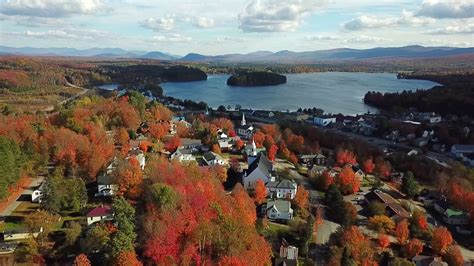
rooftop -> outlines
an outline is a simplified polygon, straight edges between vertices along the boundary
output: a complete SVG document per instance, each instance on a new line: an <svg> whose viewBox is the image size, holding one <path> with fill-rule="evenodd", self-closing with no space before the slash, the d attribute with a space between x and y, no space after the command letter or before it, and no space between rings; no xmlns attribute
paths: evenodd
<svg viewBox="0 0 474 266"><path fill-rule="evenodd" d="M105 205L103 206L94 208L85 216L90 217L94 217L107 216L113 214L111 206Z"/></svg>
<svg viewBox="0 0 474 266"><path fill-rule="evenodd" d="M267 183L266 187L269 188L292 189L297 187L296 183L294 181L286 179L282 179L282 180L274 182L271 182Z"/></svg>
<svg viewBox="0 0 474 266"><path fill-rule="evenodd" d="M273 207L278 211L283 213L288 212L290 212L291 208L291 204L290 201L277 199L278 200L269 199L267 202L266 206L267 210L273 208Z"/></svg>
<svg viewBox="0 0 474 266"><path fill-rule="evenodd" d="M263 153L259 153L257 156L257 158L249 165L247 170L247 174L252 173L255 169L259 168L265 175L270 176L273 166L271 162Z"/></svg>

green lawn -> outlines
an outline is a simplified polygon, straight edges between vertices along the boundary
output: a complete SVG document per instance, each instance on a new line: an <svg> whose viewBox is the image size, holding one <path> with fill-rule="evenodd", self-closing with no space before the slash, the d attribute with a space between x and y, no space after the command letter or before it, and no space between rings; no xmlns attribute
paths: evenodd
<svg viewBox="0 0 474 266"><path fill-rule="evenodd" d="M39 204L25 201L26 202L21 202L21 203L9 216L5 218L5 222L0 223L0 231L7 231L22 228L23 226L23 218L27 215L35 211L39 206Z"/></svg>

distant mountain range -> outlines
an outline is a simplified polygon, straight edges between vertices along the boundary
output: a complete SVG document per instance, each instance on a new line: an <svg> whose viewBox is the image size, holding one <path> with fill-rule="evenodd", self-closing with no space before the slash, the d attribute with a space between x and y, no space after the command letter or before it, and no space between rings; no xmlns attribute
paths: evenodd
<svg viewBox="0 0 474 266"><path fill-rule="evenodd" d="M82 50L71 48L36 48L28 47L16 48L4 46L0 46L0 54L21 55L48 56L69 56L92 57L119 58L139 58L161 60L168 60L193 62L238 63L278 62L283 63L309 63L321 61L339 61L362 60L391 59L403 58L404 59L427 58L433 58L451 56L473 55L474 51L474 47L467 48L445 47L425 47L416 46L395 47L364 49L354 49L346 48L300 52L294 52L286 50L277 52L261 51L245 54L230 54L211 56L193 53L190 53L183 57L178 56L163 52L155 51L148 52L140 51L129 51L118 48L94 48Z"/></svg>

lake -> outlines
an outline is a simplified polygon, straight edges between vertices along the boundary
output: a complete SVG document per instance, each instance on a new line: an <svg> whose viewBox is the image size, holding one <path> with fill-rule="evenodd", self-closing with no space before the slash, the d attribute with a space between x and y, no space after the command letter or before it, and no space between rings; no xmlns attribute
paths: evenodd
<svg viewBox="0 0 474 266"><path fill-rule="evenodd" d="M229 75L225 74L209 75L207 80L191 82L169 82L161 84L165 95L181 99L187 99L195 101L204 101L214 109L221 105L234 107L237 103L244 108L266 110L293 111L299 108L310 108L315 107L323 109L326 113L361 114L368 112L377 112L378 110L363 103L363 97L367 91L397 92L405 90L428 89L440 84L431 81L421 80L397 79L396 75L392 73L331 72L317 73L286 74L288 83L274 86L254 87L236 87L225 85ZM104 89L112 90L116 88L117 84L99 86Z"/></svg>
<svg viewBox="0 0 474 266"><path fill-rule="evenodd" d="M210 75L206 81L184 82L170 82L162 84L165 95L181 99L188 99L196 101L203 101L216 109L219 105L232 106L238 104L245 108L268 110L293 111L302 108L318 107L322 109L327 113L360 114L369 112L377 112L377 109L363 103L363 97L367 91L396 92L405 90L428 89L439 84L430 81L420 80L398 79L394 73L329 72L317 73L286 74L288 83L274 86L254 87L233 87L225 84L229 75L222 74L216 75Z"/></svg>

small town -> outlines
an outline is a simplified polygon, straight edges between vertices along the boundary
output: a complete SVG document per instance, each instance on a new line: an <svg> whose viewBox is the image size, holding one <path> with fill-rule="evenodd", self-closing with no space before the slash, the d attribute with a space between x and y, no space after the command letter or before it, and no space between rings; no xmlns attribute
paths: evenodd
<svg viewBox="0 0 474 266"><path fill-rule="evenodd" d="M146 0L0 0L0 266L427 266L474 266L474 0L188 0L184 1Z"/></svg>
<svg viewBox="0 0 474 266"><path fill-rule="evenodd" d="M157 238L140 239L142 234L171 234L165 230L186 233L180 230L200 230L198 225L208 220L214 224L212 201L203 209L205 203L217 182L225 189L220 197L231 196L230 208L244 216L236 217L239 222L255 224L254 237L263 236L269 244L254 242L256 262L266 255L276 265L297 265L311 261L317 265L332 264L346 259L360 265L381 260L393 263L412 263L417 265L450 265L468 265L464 258L473 258L472 193L464 190L461 179L449 178L446 173L462 175L471 171L474 146L451 144L457 136L443 135L443 128L459 122L463 118L453 117L445 118L433 113L410 113L405 116L370 114L355 116L310 114L314 110L301 110L297 112L256 111L220 106L217 110L189 111L182 105L162 99L148 98L135 91L129 91L109 100L86 96L70 103L58 112L46 115L2 115L2 147L12 146L9 150L18 151L41 144L43 151L24 151L30 171L17 169L21 174L19 185L11 191L2 207L2 263L6 265L14 261L28 261L56 257L67 262L66 252L102 261L115 256L120 260L130 260L127 246L133 247L136 240L145 243L143 254L156 264L181 260L185 246L176 247L174 256L168 248L171 244ZM183 200L187 202L189 210L172 211L172 220L160 222L162 229L149 227L148 221L162 216ZM195 219L196 226L175 224L176 219ZM106 106L116 104L128 112L110 113ZM431 174L444 181L434 186L430 184ZM190 172L197 171L192 180L180 180ZM137 226L133 217L141 217ZM10 153L2 153L7 161ZM93 120L83 120L85 114ZM462 132L470 134L467 126Z"/></svg>

